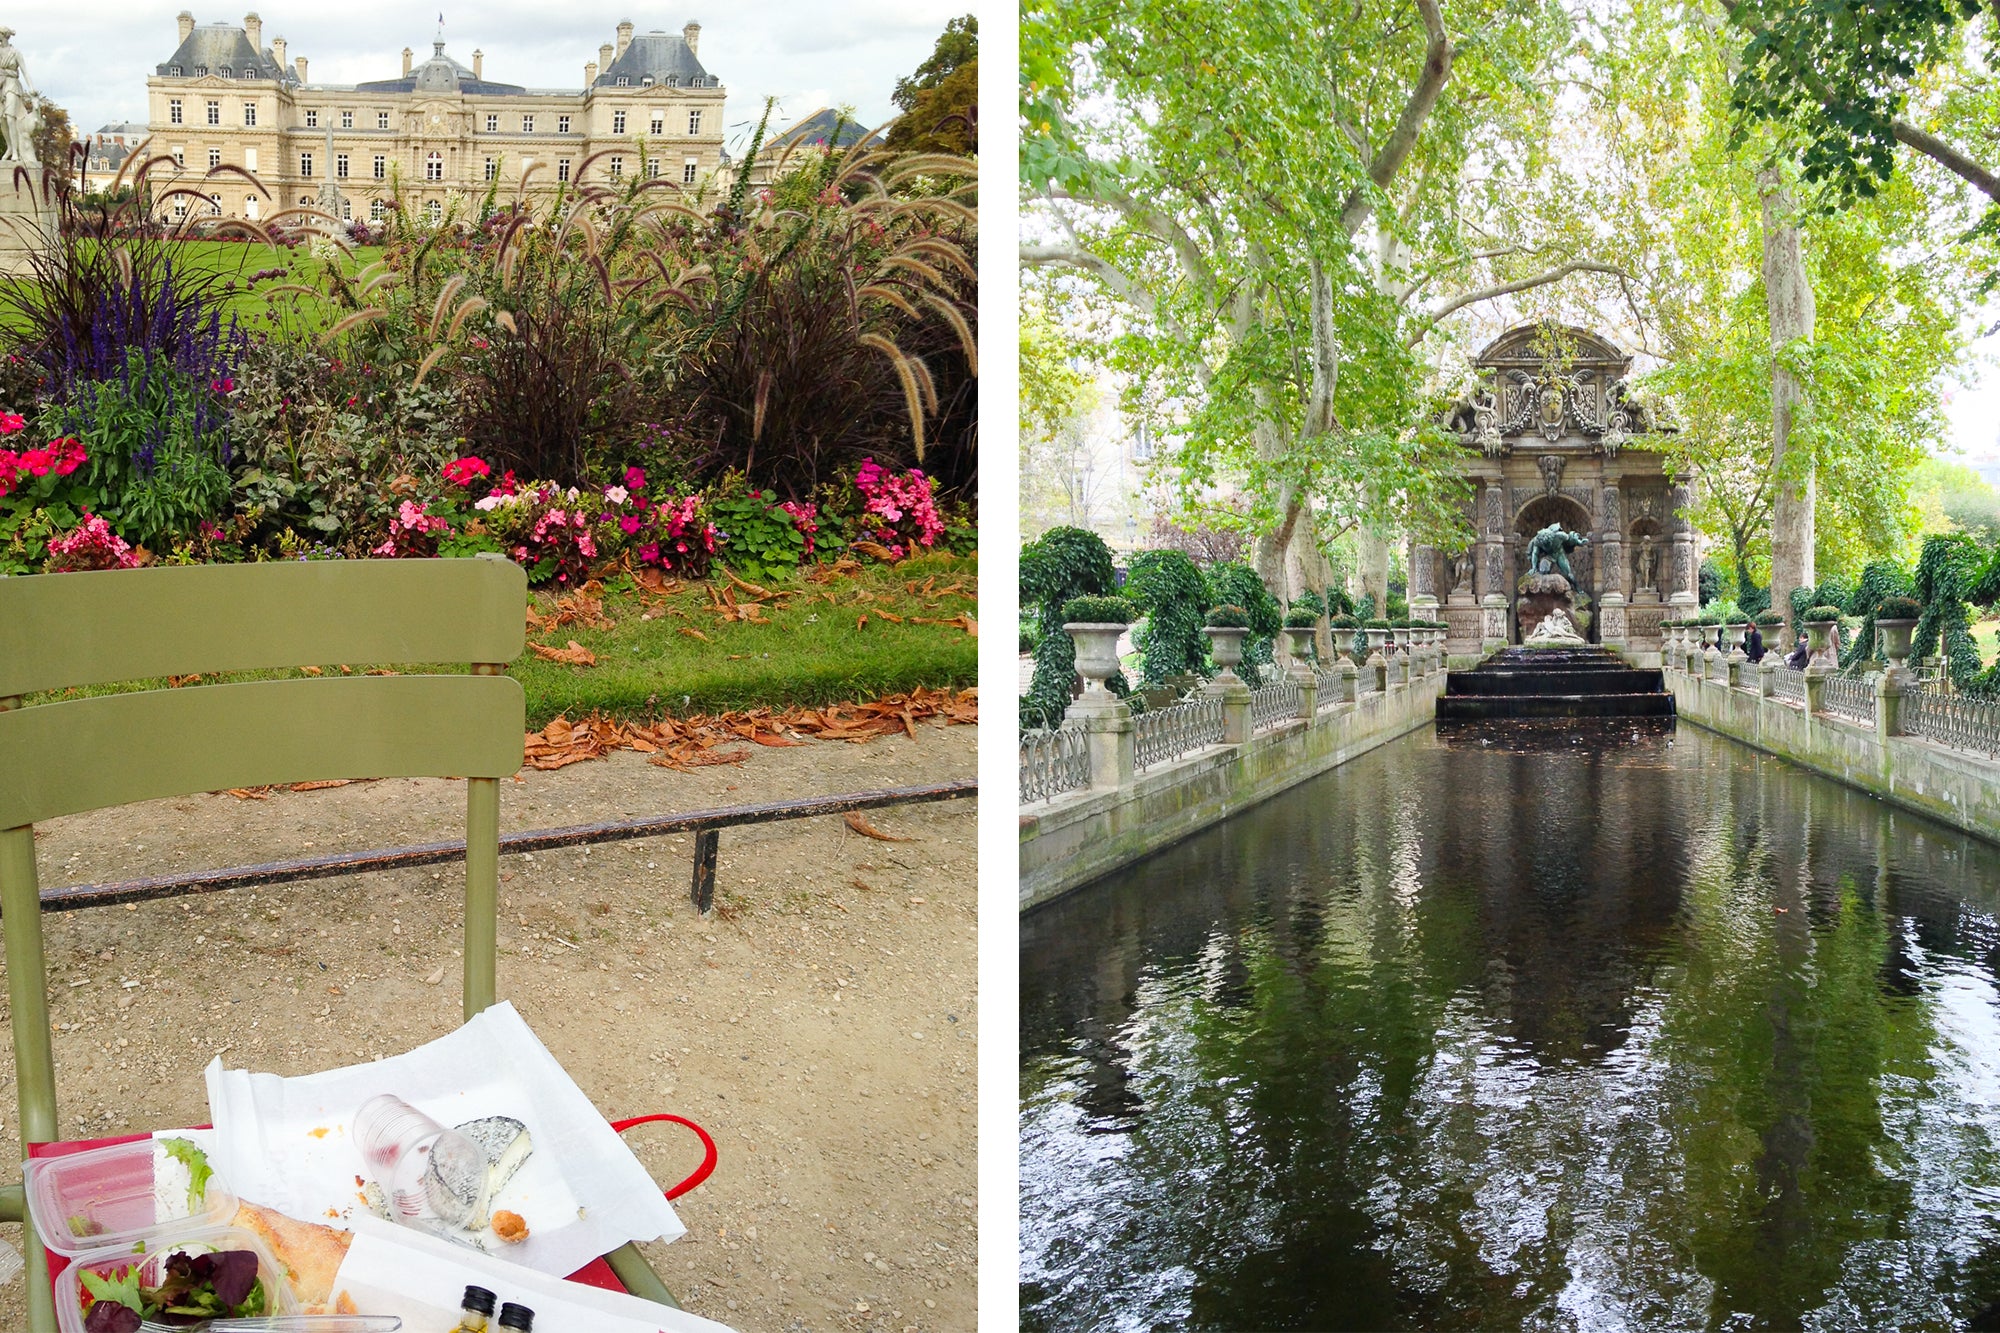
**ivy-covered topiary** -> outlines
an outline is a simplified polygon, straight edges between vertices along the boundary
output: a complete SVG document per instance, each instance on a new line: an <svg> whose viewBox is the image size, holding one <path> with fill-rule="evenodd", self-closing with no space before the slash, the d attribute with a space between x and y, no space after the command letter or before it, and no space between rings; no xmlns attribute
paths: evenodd
<svg viewBox="0 0 2000 1333"><path fill-rule="evenodd" d="M1861 617L1862 621L1858 631L1846 645L1840 659L1843 668L1852 668L1877 657L1875 622L1880 604L1891 597L1907 597L1913 590L1913 581L1909 573L1891 560L1875 560L1865 566L1860 580L1842 607L1848 615Z"/></svg>
<svg viewBox="0 0 2000 1333"><path fill-rule="evenodd" d="M1035 668L1028 695L1021 702L1022 726L1057 726L1070 702L1075 674L1074 645L1062 628L1065 605L1079 597L1111 594L1115 589L1115 574L1109 549L1097 534L1074 527L1057 527L1022 549L1020 560L1020 586L1023 605L1034 605L1039 612L1038 639L1034 652ZM1114 692L1125 693L1123 679L1115 675L1109 683Z"/></svg>
<svg viewBox="0 0 2000 1333"><path fill-rule="evenodd" d="M1287 628L1316 628L1319 616L1318 610L1299 606L1295 601L1293 608L1286 613L1284 623Z"/></svg>
<svg viewBox="0 0 2000 1333"><path fill-rule="evenodd" d="M1136 609L1129 599L1119 596L1093 596L1074 597L1062 607L1062 614L1066 623L1129 624L1136 619Z"/></svg>
<svg viewBox="0 0 2000 1333"><path fill-rule="evenodd" d="M1198 567L1182 551L1162 550L1141 552L1132 559L1123 592L1145 615L1146 621L1134 634L1134 642L1141 654L1140 680L1148 686L1157 686L1179 673L1212 674L1206 662L1206 643L1200 632L1203 613L1212 600L1207 581Z"/></svg>
<svg viewBox="0 0 2000 1333"><path fill-rule="evenodd" d="M1318 616L1326 613L1326 606L1319 594L1311 590L1304 590L1291 600L1286 623L1291 624L1289 613L1307 612L1313 616L1315 625Z"/></svg>
<svg viewBox="0 0 2000 1333"><path fill-rule="evenodd" d="M1248 617L1249 634L1243 641L1243 663L1235 669L1247 685L1256 688L1265 683L1264 669L1274 669L1274 639L1283 622L1283 611L1275 597L1269 592L1255 570L1239 562L1221 562L1211 567L1208 576L1213 595L1218 603L1228 603L1241 607Z"/></svg>
<svg viewBox="0 0 2000 1333"><path fill-rule="evenodd" d="M1874 607L1873 618L1878 622L1885 620L1913 620L1921 616L1922 605L1912 597L1902 596L1893 596L1884 599Z"/></svg>
<svg viewBox="0 0 2000 1333"><path fill-rule="evenodd" d="M1978 650L1970 629L1966 603L1969 595L1978 587L1986 563L1982 552L1966 533L1934 534L1924 540L1914 576L1914 592L1923 609L1913 635L1912 656L1921 658L1938 654L1941 645L1951 681L1960 689L1979 693L1982 674Z"/></svg>
<svg viewBox="0 0 2000 1333"><path fill-rule="evenodd" d="M1834 606L1822 604L1808 608L1804 614L1804 620L1809 623L1822 622L1838 622L1841 616L1840 609Z"/></svg>

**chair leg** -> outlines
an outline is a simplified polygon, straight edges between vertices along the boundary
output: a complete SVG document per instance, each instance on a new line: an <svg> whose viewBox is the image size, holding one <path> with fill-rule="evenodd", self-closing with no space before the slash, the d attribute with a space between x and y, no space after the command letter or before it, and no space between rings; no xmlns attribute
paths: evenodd
<svg viewBox="0 0 2000 1333"><path fill-rule="evenodd" d="M4 929L4 946L18 1087L19 1124L24 1158L29 1144L57 1139L57 1114L41 914L32 827L0 830L0 929ZM30 1333L57 1333L45 1251L31 1223L23 1216L27 1299Z"/></svg>
<svg viewBox="0 0 2000 1333"><path fill-rule="evenodd" d="M497 946L498 816L499 781L494 778L468 778L466 833L467 837L463 1012L468 1020L496 1000Z"/></svg>
<svg viewBox="0 0 2000 1333"><path fill-rule="evenodd" d="M665 1284L654 1272L634 1243L628 1241L606 1256L606 1261L630 1294L655 1303L677 1309L681 1307Z"/></svg>

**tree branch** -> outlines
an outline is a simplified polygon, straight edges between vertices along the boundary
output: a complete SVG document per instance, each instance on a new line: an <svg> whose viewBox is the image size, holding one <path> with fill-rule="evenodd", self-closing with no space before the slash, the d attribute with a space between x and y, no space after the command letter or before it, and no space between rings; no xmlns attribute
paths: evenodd
<svg viewBox="0 0 2000 1333"><path fill-rule="evenodd" d="M1497 284L1455 297L1425 316L1424 324L1406 345L1415 346L1434 327L1446 317L1464 306L1549 284L1577 272L1591 272L1609 274L1628 280L1631 275L1618 266L1591 261L1571 261L1553 269L1525 278Z"/></svg>
<svg viewBox="0 0 2000 1333"><path fill-rule="evenodd" d="M1937 162L1981 191L1996 202L2000 202L2000 175L1982 166L1939 138L1906 121L1896 119L1891 126L1898 141Z"/></svg>
<svg viewBox="0 0 2000 1333"><path fill-rule="evenodd" d="M1448 78L1456 51L1446 33L1437 0L1414 0L1429 37L1420 75L1392 132L1378 150L1367 169L1368 179L1377 190L1386 188L1412 150ZM1348 237L1355 236L1375 206L1365 189L1357 187L1343 205L1341 224Z"/></svg>
<svg viewBox="0 0 2000 1333"><path fill-rule="evenodd" d="M1115 265L1077 244L1022 244L1019 250L1019 261L1023 267L1047 267L1068 266L1090 273L1111 288L1123 299L1149 317L1156 315L1156 304L1153 294Z"/></svg>

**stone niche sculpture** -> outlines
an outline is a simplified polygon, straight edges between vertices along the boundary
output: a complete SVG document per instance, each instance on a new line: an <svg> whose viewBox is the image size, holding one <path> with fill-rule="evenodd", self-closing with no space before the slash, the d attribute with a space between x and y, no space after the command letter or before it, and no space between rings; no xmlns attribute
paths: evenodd
<svg viewBox="0 0 2000 1333"><path fill-rule="evenodd" d="M34 273L31 257L48 249L56 234L55 210L45 190L47 171L39 161L33 141L42 124L20 50L12 45L13 29L0 26L0 132L6 143L0 150L0 276L15 277Z"/></svg>
<svg viewBox="0 0 2000 1333"><path fill-rule="evenodd" d="M1578 626L1587 627L1591 617L1575 587L1575 575L1568 557L1570 551L1588 545L1588 539L1551 522L1530 539L1527 549L1529 568L1518 584L1517 616L1524 639L1535 631L1545 619L1561 613L1563 626L1574 636Z"/></svg>

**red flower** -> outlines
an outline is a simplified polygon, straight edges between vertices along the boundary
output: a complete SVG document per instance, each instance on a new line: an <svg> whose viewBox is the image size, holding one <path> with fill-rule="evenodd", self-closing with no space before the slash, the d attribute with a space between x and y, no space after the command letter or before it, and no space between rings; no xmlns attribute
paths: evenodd
<svg viewBox="0 0 2000 1333"><path fill-rule="evenodd" d="M0 412L0 435L11 434L24 429L26 424L24 416L16 413Z"/></svg>
<svg viewBox="0 0 2000 1333"><path fill-rule="evenodd" d="M489 465L477 457L467 456L446 465L442 471L446 480L461 487L469 486L474 479L490 475L491 470Z"/></svg>
<svg viewBox="0 0 2000 1333"><path fill-rule="evenodd" d="M223 394L233 393L235 389L235 382L232 377L223 377L212 382L211 388L216 392Z"/></svg>
<svg viewBox="0 0 2000 1333"><path fill-rule="evenodd" d="M643 470L636 466L630 466L624 474L624 483L629 491L638 491L643 490L646 484L646 476Z"/></svg>

